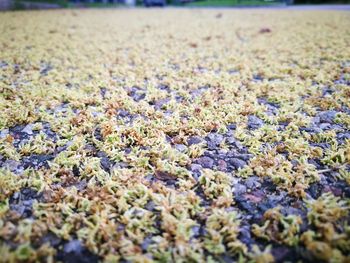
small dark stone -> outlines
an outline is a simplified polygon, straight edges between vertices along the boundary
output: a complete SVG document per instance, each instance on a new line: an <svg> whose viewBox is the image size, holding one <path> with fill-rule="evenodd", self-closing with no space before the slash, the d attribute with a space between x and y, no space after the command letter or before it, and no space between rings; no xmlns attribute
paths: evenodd
<svg viewBox="0 0 350 263"><path fill-rule="evenodd" d="M8 65L9 64L4 61L0 61L0 68L6 68Z"/></svg>
<svg viewBox="0 0 350 263"><path fill-rule="evenodd" d="M232 157L240 159L246 161L246 162L250 160L253 156L252 154L236 154L232 156Z"/></svg>
<svg viewBox="0 0 350 263"><path fill-rule="evenodd" d="M324 187L323 188L322 184L318 183L314 183L312 184L311 184L309 188L308 187L307 191L312 197L312 198L316 199L322 194Z"/></svg>
<svg viewBox="0 0 350 263"><path fill-rule="evenodd" d="M236 195L240 195L246 193L247 189L247 187L243 184L238 183L234 185L234 191Z"/></svg>
<svg viewBox="0 0 350 263"><path fill-rule="evenodd" d="M84 179L75 184L73 185L78 189L76 190L81 191L84 190L87 186L87 184L86 179Z"/></svg>
<svg viewBox="0 0 350 263"><path fill-rule="evenodd" d="M104 87L100 87L100 94L104 100L105 96L107 89Z"/></svg>
<svg viewBox="0 0 350 263"><path fill-rule="evenodd" d="M72 240L70 241L66 244L64 245L64 249L63 249L65 253L70 253L74 252L76 253L80 253L82 249L83 249L80 241L78 240Z"/></svg>
<svg viewBox="0 0 350 263"><path fill-rule="evenodd" d="M73 171L73 175L77 177L81 175L80 174L79 167L76 165L74 165L72 171Z"/></svg>
<svg viewBox="0 0 350 263"><path fill-rule="evenodd" d="M19 193L15 193L12 197L11 196L9 201L10 205L10 209L17 212L17 213L21 215L22 218L28 218L32 216L32 206L35 200L40 201L42 197L42 193L38 194L37 191L31 188L22 188Z"/></svg>
<svg viewBox="0 0 350 263"><path fill-rule="evenodd" d="M271 252L274 257L276 262L284 262L284 261L289 254L290 252L290 248L286 247L287 246L282 246L278 245L273 247Z"/></svg>
<svg viewBox="0 0 350 263"><path fill-rule="evenodd" d="M235 137L233 136L228 137L226 138L226 142L231 145L234 145L237 141Z"/></svg>
<svg viewBox="0 0 350 263"><path fill-rule="evenodd" d="M46 76L48 73L48 72L52 70L54 68L49 64L47 64L41 69L40 73L42 76Z"/></svg>
<svg viewBox="0 0 350 263"><path fill-rule="evenodd" d="M62 242L62 239L61 239L54 234L50 232L48 233L41 239L41 243L48 243L52 246L54 247L58 247L61 242Z"/></svg>
<svg viewBox="0 0 350 263"><path fill-rule="evenodd" d="M145 237L142 244L141 245L142 250L145 252L147 252L148 247L152 244L152 236L149 236Z"/></svg>
<svg viewBox="0 0 350 263"><path fill-rule="evenodd" d="M265 178L262 183L261 188L265 189L264 190L264 191L269 192L275 192L276 190L276 185L272 182L271 178Z"/></svg>
<svg viewBox="0 0 350 263"><path fill-rule="evenodd" d="M245 224L241 226L238 237L242 242L249 246L251 245L253 241L252 240L250 228L250 226L246 224Z"/></svg>
<svg viewBox="0 0 350 263"><path fill-rule="evenodd" d="M201 137L197 136L192 136L188 138L187 143L189 145L198 144L202 142L203 140Z"/></svg>
<svg viewBox="0 0 350 263"><path fill-rule="evenodd" d="M322 96L332 95L335 91L333 89L326 87L328 88L325 88L324 87L323 92Z"/></svg>
<svg viewBox="0 0 350 263"><path fill-rule="evenodd" d="M266 195L267 198L263 201L258 204L258 208L263 212L264 212L267 210L275 207L279 205L277 204L280 204L285 196L286 195L278 195L280 196L273 194L269 195Z"/></svg>
<svg viewBox="0 0 350 263"><path fill-rule="evenodd" d="M330 128L331 124L327 123L321 123L319 126L320 129L325 130L326 130Z"/></svg>
<svg viewBox="0 0 350 263"><path fill-rule="evenodd" d="M229 161L229 163L235 167L236 169L243 168L246 164L246 162L240 159L236 158L230 158Z"/></svg>
<svg viewBox="0 0 350 263"><path fill-rule="evenodd" d="M106 172L110 172L110 169L113 165L113 163L106 154L106 153L102 151L98 151L100 152L97 152L96 156L100 158L100 162L101 166Z"/></svg>
<svg viewBox="0 0 350 263"><path fill-rule="evenodd" d="M142 100L146 97L146 94L142 93L136 93L136 94L132 96L134 100L134 101L138 102Z"/></svg>
<svg viewBox="0 0 350 263"><path fill-rule="evenodd" d="M162 84L161 83L158 87L158 89L167 91L169 94L171 91L171 90L169 86Z"/></svg>
<svg viewBox="0 0 350 263"><path fill-rule="evenodd" d="M112 163L108 157L102 157L100 160L101 166L106 172L110 172L110 168L114 165Z"/></svg>
<svg viewBox="0 0 350 263"><path fill-rule="evenodd" d="M156 207L156 204L152 201L147 201L149 202L145 205L145 209L147 209L149 211L154 211Z"/></svg>
<svg viewBox="0 0 350 263"><path fill-rule="evenodd" d="M311 123L315 125L319 124L320 122L320 117L316 116L312 118L312 122Z"/></svg>
<svg viewBox="0 0 350 263"><path fill-rule="evenodd" d="M202 168L202 166L198 164L191 164L189 169L191 170L189 171L200 171Z"/></svg>
<svg viewBox="0 0 350 263"><path fill-rule="evenodd" d="M256 81L262 81L263 79L264 78L260 75L256 74L257 75L253 75L253 80Z"/></svg>
<svg viewBox="0 0 350 263"><path fill-rule="evenodd" d="M195 98L200 96L209 88L205 86L206 87L201 87L197 89L192 90L191 93L192 97Z"/></svg>
<svg viewBox="0 0 350 263"><path fill-rule="evenodd" d="M128 89L128 95L133 98L134 101L138 102L142 100L146 97L146 95L141 88L137 87L133 87Z"/></svg>
<svg viewBox="0 0 350 263"><path fill-rule="evenodd" d="M102 136L100 128L97 128L94 132L93 137L94 135L95 139L100 140L98 141L102 141Z"/></svg>
<svg viewBox="0 0 350 263"><path fill-rule="evenodd" d="M68 263L83 263L98 262L99 258L98 256L91 253L87 248L83 247L82 243L78 240L72 240L67 243L63 246L63 251L59 251L57 258L60 262L61 261Z"/></svg>
<svg viewBox="0 0 350 263"><path fill-rule="evenodd" d="M217 157L217 151L215 150L208 150L204 152L204 156L209 157L213 159Z"/></svg>
<svg viewBox="0 0 350 263"><path fill-rule="evenodd" d="M264 123L261 119L254 115L250 115L248 118L248 128L251 129L257 129L261 127Z"/></svg>
<svg viewBox="0 0 350 263"><path fill-rule="evenodd" d="M53 159L55 157L52 155L32 155L23 159L23 165L24 169L26 169L30 167L38 169L43 168L41 167L49 168L48 161Z"/></svg>
<svg viewBox="0 0 350 263"><path fill-rule="evenodd" d="M12 173L13 172L17 174L23 171L24 169L24 168L21 164L20 162L13 160L8 160L4 161L1 165L2 169L3 168L9 169Z"/></svg>
<svg viewBox="0 0 350 263"><path fill-rule="evenodd" d="M252 202L248 201L244 196L236 196L235 199L239 208L251 213L256 210L256 205Z"/></svg>
<svg viewBox="0 0 350 263"><path fill-rule="evenodd" d="M226 171L227 167L227 163L223 160L219 160L218 163L217 167L218 165L218 170L221 171Z"/></svg>
<svg viewBox="0 0 350 263"><path fill-rule="evenodd" d="M333 123L334 120L337 113L336 111L332 110L328 111L324 111L319 113L318 116L320 118L320 122L323 123Z"/></svg>
<svg viewBox="0 0 350 263"><path fill-rule="evenodd" d="M245 182L246 186L251 189L257 188L261 187L261 183L259 181L259 177L255 176L250 176L252 177L247 178Z"/></svg>
<svg viewBox="0 0 350 263"><path fill-rule="evenodd" d="M175 149L179 151L180 152L184 152L188 149L187 148L185 145L181 144L175 144Z"/></svg>
<svg viewBox="0 0 350 263"><path fill-rule="evenodd" d="M339 143L343 144L345 141L345 140L350 139L350 132L346 133L337 133L336 137Z"/></svg>
<svg viewBox="0 0 350 263"><path fill-rule="evenodd" d="M204 168L212 168L214 164L214 160L212 158L205 156L200 158L199 158L197 162Z"/></svg>
<svg viewBox="0 0 350 263"><path fill-rule="evenodd" d="M130 113L126 110L122 109L118 109L117 111L117 115L122 118L124 118L130 116Z"/></svg>
<svg viewBox="0 0 350 263"><path fill-rule="evenodd" d="M154 102L154 108L157 110L161 110L164 104L165 106L170 100L170 98L164 98L166 99L161 99Z"/></svg>
<svg viewBox="0 0 350 263"><path fill-rule="evenodd" d="M32 135L33 133L33 129L32 131L33 125L34 124L29 124L25 126L25 128L20 132L27 133L28 135Z"/></svg>
<svg viewBox="0 0 350 263"><path fill-rule="evenodd" d="M176 177L172 174L164 171L156 170L155 173L155 177L159 180L167 182L172 183L176 181Z"/></svg>
<svg viewBox="0 0 350 263"><path fill-rule="evenodd" d="M259 30L260 35L261 34L271 33L273 31L269 28L266 27L262 28Z"/></svg>
<svg viewBox="0 0 350 263"><path fill-rule="evenodd" d="M196 225L192 227L193 236L198 237L200 236L201 228L201 226L197 225Z"/></svg>
<svg viewBox="0 0 350 263"><path fill-rule="evenodd" d="M236 124L229 124L228 126L227 124L227 129L232 130L236 129Z"/></svg>
<svg viewBox="0 0 350 263"><path fill-rule="evenodd" d="M207 138L208 148L211 149L216 149L221 144L224 139L223 135L216 133L211 133L207 136L206 140Z"/></svg>

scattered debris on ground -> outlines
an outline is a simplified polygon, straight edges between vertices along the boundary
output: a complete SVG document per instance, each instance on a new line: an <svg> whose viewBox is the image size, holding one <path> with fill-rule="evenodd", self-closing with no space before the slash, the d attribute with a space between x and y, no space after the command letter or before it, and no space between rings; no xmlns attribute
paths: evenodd
<svg viewBox="0 0 350 263"><path fill-rule="evenodd" d="M61 261L66 262L233 262L348 262L350 253L350 64L349 13L326 11L293 12L280 10L220 10L202 9L124 10L68 10L0 13L0 26L0 248L2 260L9 262Z"/></svg>

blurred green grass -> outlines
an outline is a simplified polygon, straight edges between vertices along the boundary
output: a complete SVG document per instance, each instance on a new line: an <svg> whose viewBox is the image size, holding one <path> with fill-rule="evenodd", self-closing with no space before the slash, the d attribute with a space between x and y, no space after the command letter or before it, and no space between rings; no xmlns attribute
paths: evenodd
<svg viewBox="0 0 350 263"><path fill-rule="evenodd" d="M249 0L199 0L201 1L190 2L183 5L186 6L190 6L194 7L198 6L199 7L211 6L215 7L222 6L260 6L271 5L282 4L285 2L279 1L269 1Z"/></svg>
<svg viewBox="0 0 350 263"><path fill-rule="evenodd" d="M197 1L181 3L179 0L167 0L167 5L170 6L207 7L217 7L221 6L225 7L230 6L259 6L279 4L284 3L280 0L276 1L252 0L197 0ZM81 6L95 8L108 8L121 7L126 5L115 3L108 3L96 2L92 3L84 2L79 2L77 3L66 0L15 0L14 5L15 9L24 9L24 2L31 3L36 3L55 4L62 8L73 8L77 6ZM143 6L143 0L136 0L136 6Z"/></svg>

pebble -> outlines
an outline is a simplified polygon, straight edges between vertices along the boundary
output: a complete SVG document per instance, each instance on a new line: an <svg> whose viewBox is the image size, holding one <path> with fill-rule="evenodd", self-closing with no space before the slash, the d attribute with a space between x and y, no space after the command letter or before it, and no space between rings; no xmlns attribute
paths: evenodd
<svg viewBox="0 0 350 263"><path fill-rule="evenodd" d="M226 138L226 142L229 144L235 144L237 141L235 137L233 136L228 137Z"/></svg>
<svg viewBox="0 0 350 263"><path fill-rule="evenodd" d="M200 171L202 168L202 166L198 164L191 164L190 167L190 171Z"/></svg>
<svg viewBox="0 0 350 263"><path fill-rule="evenodd" d="M87 184L86 179L84 179L78 182L78 183L74 185L77 189L78 191L82 191L83 190L87 187Z"/></svg>
<svg viewBox="0 0 350 263"><path fill-rule="evenodd" d="M232 157L240 159L245 161L249 161L253 156L252 154L235 154L237 155L233 155Z"/></svg>
<svg viewBox="0 0 350 263"><path fill-rule="evenodd" d="M9 64L4 61L0 61L0 68L6 68L8 65Z"/></svg>
<svg viewBox="0 0 350 263"><path fill-rule="evenodd" d="M24 170L23 166L21 166L21 163L17 161L13 160L7 160L0 166L2 167L10 170L10 171L15 173L18 174L22 173Z"/></svg>
<svg viewBox="0 0 350 263"><path fill-rule="evenodd" d="M171 91L171 90L169 86L164 84L160 84L158 87L158 89L167 91L169 94Z"/></svg>
<svg viewBox="0 0 350 263"><path fill-rule="evenodd" d="M239 237L238 235L239 240L240 240L247 245L251 245L252 241L251 233L250 229L250 225L245 225L247 224L243 225L242 225L239 232Z"/></svg>
<svg viewBox="0 0 350 263"><path fill-rule="evenodd" d="M318 183L314 183L312 184L311 184L309 188L308 187L307 192L309 192L312 197L312 198L317 199L322 193L324 188L322 184Z"/></svg>
<svg viewBox="0 0 350 263"><path fill-rule="evenodd" d="M257 129L261 127L264 123L261 119L254 115L250 115L248 118L248 128L253 129Z"/></svg>
<svg viewBox="0 0 350 263"><path fill-rule="evenodd" d="M154 201L147 201L149 202L145 205L145 209L147 209L149 211L154 211L155 207L156 209L156 203L155 205Z"/></svg>
<svg viewBox="0 0 350 263"><path fill-rule="evenodd" d="M48 168L49 168L48 161L52 160L55 157L52 155L31 155L31 156L24 158L23 159L23 167L26 169L30 167L38 169L43 167Z"/></svg>
<svg viewBox="0 0 350 263"><path fill-rule="evenodd" d="M337 136L337 140L341 143L344 143L346 139L350 139L350 133L337 133L336 138Z"/></svg>
<svg viewBox="0 0 350 263"><path fill-rule="evenodd" d="M261 202L264 196L261 190L259 191L255 191L254 194L250 194L248 193L244 194L245 199L249 200L251 202L256 203L260 203L261 205Z"/></svg>
<svg viewBox="0 0 350 263"><path fill-rule="evenodd" d="M0 131L0 139L2 139L6 137L9 133L9 129L4 129Z"/></svg>
<svg viewBox="0 0 350 263"><path fill-rule="evenodd" d="M243 184L238 183L234 185L234 191L236 195L240 195L246 193L247 189L247 187Z"/></svg>
<svg viewBox="0 0 350 263"><path fill-rule="evenodd" d="M255 176L250 176L252 177L247 178L245 182L245 184L248 188L253 189L253 188L257 188L261 187L261 183L259 181L259 177Z"/></svg>
<svg viewBox="0 0 350 263"><path fill-rule="evenodd" d="M122 109L118 109L117 111L117 115L122 118L128 117L130 114L127 110Z"/></svg>
<svg viewBox="0 0 350 263"><path fill-rule="evenodd" d="M100 87L100 94L104 100L107 91L108 90L104 87Z"/></svg>
<svg viewBox="0 0 350 263"><path fill-rule="evenodd" d="M274 246L271 251L271 252L274 257L277 263L278 262L285 262L285 260L291 252L289 247L279 245L276 247Z"/></svg>
<svg viewBox="0 0 350 263"><path fill-rule="evenodd" d="M329 129L331 125L328 123L322 123L319 125L320 129L325 130L325 129Z"/></svg>
<svg viewBox="0 0 350 263"><path fill-rule="evenodd" d="M111 167L113 166L113 164L108 157L104 157L100 158L100 163L102 168L107 172L109 172Z"/></svg>
<svg viewBox="0 0 350 263"><path fill-rule="evenodd" d="M33 125L34 124L29 124L28 125L27 124L23 130L21 131L28 134L28 135L32 135L33 133L33 129L32 131Z"/></svg>
<svg viewBox="0 0 350 263"><path fill-rule="evenodd" d="M142 244L141 245L142 250L146 252L148 248L152 243L152 236L148 236L146 237L145 237Z"/></svg>
<svg viewBox="0 0 350 263"><path fill-rule="evenodd" d="M212 158L205 156L200 158L199 158L197 162L204 168L212 168L214 164L214 160Z"/></svg>
<svg viewBox="0 0 350 263"><path fill-rule="evenodd" d="M35 200L40 200L42 196L42 193L38 194L34 189L30 188L23 188L19 193L15 194L14 193L10 199L10 209L17 212L19 214L24 218L28 218L32 216L32 206Z"/></svg>
<svg viewBox="0 0 350 263"><path fill-rule="evenodd" d="M83 246L80 240L74 239L64 245L63 250L64 253L66 253L65 257L68 257L65 259L70 259L66 262L96 262L97 256L93 255L85 248ZM96 259L94 260L91 259Z"/></svg>
<svg viewBox="0 0 350 263"><path fill-rule="evenodd" d="M201 137L197 136L192 136L188 138L187 143L189 145L198 144L202 142L203 140Z"/></svg>
<svg viewBox="0 0 350 263"><path fill-rule="evenodd" d="M180 152L184 152L188 149L187 148L184 144L175 144L175 149L179 151Z"/></svg>
<svg viewBox="0 0 350 263"><path fill-rule="evenodd" d="M236 124L230 124L226 127L230 130L232 130L236 129L237 125L236 127Z"/></svg>
<svg viewBox="0 0 350 263"><path fill-rule="evenodd" d="M235 167L236 169L243 168L246 164L246 162L240 159L236 158L230 158L229 161L229 163Z"/></svg>
<svg viewBox="0 0 350 263"><path fill-rule="evenodd" d="M128 93L128 95L134 99L134 101L138 102L138 101L142 100L146 96L142 89L138 87L134 86L132 87L127 89Z"/></svg>
<svg viewBox="0 0 350 263"><path fill-rule="evenodd" d="M316 116L312 118L312 122L313 124L317 124L320 123L320 117Z"/></svg>
<svg viewBox="0 0 350 263"><path fill-rule="evenodd" d="M224 139L223 135L216 133L211 133L207 136L207 140L208 148L210 149L214 149L218 147L223 141Z"/></svg>
<svg viewBox="0 0 350 263"><path fill-rule="evenodd" d="M254 212L252 211L256 210L256 206L251 202L247 200L244 196L235 196L235 199L238 205L244 210L250 212Z"/></svg>
<svg viewBox="0 0 350 263"><path fill-rule="evenodd" d="M328 111L324 111L319 113L318 115L320 119L320 122L323 123L333 123L334 120L337 113L336 111L332 110Z"/></svg>
<svg viewBox="0 0 350 263"><path fill-rule="evenodd" d="M218 170L222 171L226 171L227 167L227 163L223 160L219 160L218 163Z"/></svg>
<svg viewBox="0 0 350 263"><path fill-rule="evenodd" d="M161 110L163 105L167 104L171 99L169 98L163 98L165 99L161 99L154 102L154 108L157 110Z"/></svg>
<svg viewBox="0 0 350 263"><path fill-rule="evenodd" d="M57 259L64 262L71 263L83 263L94 262L98 262L98 256L97 256L93 254L88 250L84 247L83 247L81 242L78 240L72 240L70 241L64 245L63 250L63 254L61 253L58 254Z"/></svg>
<svg viewBox="0 0 350 263"><path fill-rule="evenodd" d="M137 93L135 94L131 97L135 100L134 101L138 102L142 100L146 97L146 94L144 93Z"/></svg>

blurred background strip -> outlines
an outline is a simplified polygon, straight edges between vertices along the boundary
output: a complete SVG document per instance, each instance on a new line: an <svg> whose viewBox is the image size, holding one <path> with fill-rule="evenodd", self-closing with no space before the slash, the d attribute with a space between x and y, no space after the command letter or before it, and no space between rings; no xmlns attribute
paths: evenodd
<svg viewBox="0 0 350 263"><path fill-rule="evenodd" d="M343 5L342 10L345 4L350 4L350 0L0 0L0 10L15 10L38 9L67 8L107 8L130 7L210 7L273 7L278 7L295 6L308 9L312 4L317 8L323 8L320 6L318 7L315 5Z"/></svg>

